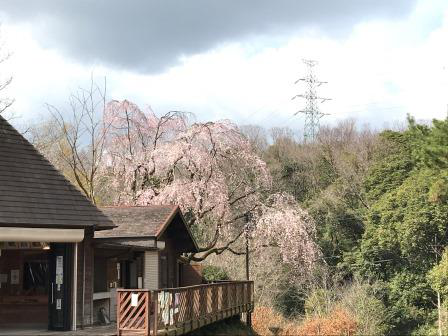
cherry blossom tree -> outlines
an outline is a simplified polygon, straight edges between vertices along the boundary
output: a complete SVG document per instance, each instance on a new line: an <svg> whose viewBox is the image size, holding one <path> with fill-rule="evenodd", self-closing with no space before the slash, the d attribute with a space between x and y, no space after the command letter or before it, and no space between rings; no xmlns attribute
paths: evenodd
<svg viewBox="0 0 448 336"><path fill-rule="evenodd" d="M150 108L143 112L136 104L126 101L110 101L105 111L104 121L109 127L106 138L103 171L115 196L115 204L139 205L156 204L177 204L181 206L189 225L201 244L200 253L189 255L189 260L200 261L213 254L220 254L226 251L241 254L237 248L246 228L248 215L253 214L252 219L256 232L253 237L263 246L279 246L284 262L307 264L317 256L317 248L312 241L313 233L306 230L307 225L313 231L311 223L298 207L293 211L292 199L281 196L271 196L272 180L265 163L256 153L248 140L235 125L228 121L192 123L188 114L173 110L158 118Z"/></svg>
<svg viewBox="0 0 448 336"><path fill-rule="evenodd" d="M281 193L271 195L265 200L256 213L254 220L256 228L253 232L254 249L258 256L259 261L270 259L277 257L279 261L283 264L289 265L292 273L298 276L312 269L315 263L321 259L321 253L316 243L316 229L314 221L306 212L298 206L292 195Z"/></svg>
<svg viewBox="0 0 448 336"><path fill-rule="evenodd" d="M255 294L259 305L272 305L278 297L285 294L285 288L294 288L288 295L299 296L308 289L313 287L325 280L326 274L326 265L322 258L322 254L316 243L316 229L315 224L311 217L299 207L293 197L287 194L271 194L259 207L254 213L251 219L250 231L250 279L256 282ZM243 258L236 258L229 253L218 256L211 256L209 262L213 265L223 267L231 278L240 279L244 277L245 267ZM240 241L232 246L232 250L243 250L245 242Z"/></svg>

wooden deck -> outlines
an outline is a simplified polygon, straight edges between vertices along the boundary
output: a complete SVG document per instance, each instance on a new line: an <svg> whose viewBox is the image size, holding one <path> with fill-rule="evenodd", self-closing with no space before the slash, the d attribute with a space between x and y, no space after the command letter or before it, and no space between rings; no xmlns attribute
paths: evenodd
<svg viewBox="0 0 448 336"><path fill-rule="evenodd" d="M114 323L106 326L91 326L84 329L79 329L75 331L52 331L48 330L46 325L42 326L43 325L19 325L21 326L14 325L9 327L7 326L0 326L0 336L117 336L117 329Z"/></svg>
<svg viewBox="0 0 448 336"><path fill-rule="evenodd" d="M248 320L250 324L250 315L253 308L253 281L233 281L186 287L175 288L153 291L142 289L117 289L117 335L181 335L211 323L244 313L248 313Z"/></svg>

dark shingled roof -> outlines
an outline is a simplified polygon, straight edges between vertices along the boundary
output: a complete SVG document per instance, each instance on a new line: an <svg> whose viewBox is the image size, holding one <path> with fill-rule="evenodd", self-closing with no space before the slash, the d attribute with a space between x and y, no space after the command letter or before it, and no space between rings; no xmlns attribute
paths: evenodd
<svg viewBox="0 0 448 336"><path fill-rule="evenodd" d="M126 238L134 239L138 238L145 239L149 239L154 238L159 239L164 238L164 233L176 240L178 244L186 247L185 251L196 252L199 250L196 242L184 220L183 216L179 207L175 205L149 205L147 206L129 206L101 207L101 210L118 226L112 230L107 231L95 232L95 239L104 240L126 241ZM142 244L133 240L125 243L129 245L142 246Z"/></svg>
<svg viewBox="0 0 448 336"><path fill-rule="evenodd" d="M105 229L114 227L114 224L58 171L17 131L0 115L0 226L43 227L86 227L93 226L97 229Z"/></svg>
<svg viewBox="0 0 448 336"><path fill-rule="evenodd" d="M152 205L148 206L129 206L107 207L101 207L101 210L118 226L114 229L106 232L100 232L94 235L99 238L104 237L135 237L139 236L154 237L158 237L177 213L179 209L178 206L170 205Z"/></svg>

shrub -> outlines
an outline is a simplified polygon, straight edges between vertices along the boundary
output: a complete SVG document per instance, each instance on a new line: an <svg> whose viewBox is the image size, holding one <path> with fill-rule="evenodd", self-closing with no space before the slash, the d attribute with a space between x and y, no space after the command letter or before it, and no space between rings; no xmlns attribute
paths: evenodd
<svg viewBox="0 0 448 336"><path fill-rule="evenodd" d="M274 294L273 305L276 310L281 313L284 317L291 318L295 317L304 313L304 306L306 297L302 290L293 285L279 285L279 292Z"/></svg>
<svg viewBox="0 0 448 336"><path fill-rule="evenodd" d="M255 307L252 317L252 327L255 333L259 335L272 335L272 328L282 328L285 324L285 319L281 315L270 308L266 307Z"/></svg>
<svg viewBox="0 0 448 336"><path fill-rule="evenodd" d="M229 277L227 273L221 268L216 266L208 265L203 268L203 270L202 274L204 279L209 282L224 280L229 280Z"/></svg>
<svg viewBox="0 0 448 336"><path fill-rule="evenodd" d="M385 306L377 296L378 289L376 285L364 283L355 280L354 282L349 285L341 287L337 286L328 289L318 288L309 293L308 297L305 303L306 319L311 319L324 318L324 320L336 312L343 311L355 321L357 325L357 334L362 335L383 335L387 333Z"/></svg>
<svg viewBox="0 0 448 336"><path fill-rule="evenodd" d="M357 331L357 323L354 318L350 316L349 312L339 307L333 310L329 315L324 317L316 316L311 316L302 321L297 320L288 322L282 315L267 307L257 307L254 311L252 321L253 331L258 335L274 335L274 328L278 328L277 336L308 336L317 335L321 336L330 335L340 335L353 336Z"/></svg>
<svg viewBox="0 0 448 336"><path fill-rule="evenodd" d="M311 336L314 335L318 336L325 335L341 335L352 336L356 334L358 325L353 316L350 316L349 312L337 306L327 317L320 317L318 316L307 319L301 326L297 328L292 325L284 331L285 335Z"/></svg>

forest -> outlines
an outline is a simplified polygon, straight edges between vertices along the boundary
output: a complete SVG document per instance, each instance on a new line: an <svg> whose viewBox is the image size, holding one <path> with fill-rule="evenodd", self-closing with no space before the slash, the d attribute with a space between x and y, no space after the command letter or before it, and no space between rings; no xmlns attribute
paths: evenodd
<svg viewBox="0 0 448 336"><path fill-rule="evenodd" d="M210 280L245 278L245 245L250 244L250 279L255 281L256 305L253 328L263 334L270 325L280 327L280 334L314 334L317 327L324 334L377 335L423 335L448 333L448 125L448 119L418 122L410 116L402 127L378 130L367 126L360 127L360 121L344 120L332 126L322 126L316 140L305 143L295 131L288 128L265 129L256 125L237 125L229 121L196 121L194 115L179 111L161 114L127 101L108 101L100 88L94 85L88 90L80 90L71 96L67 106L47 105L52 117L27 126L26 135L49 160L94 203L100 205L134 204L138 205L173 203L180 205L191 228L200 245L200 253L183 255L188 262L205 263L204 275Z"/></svg>

